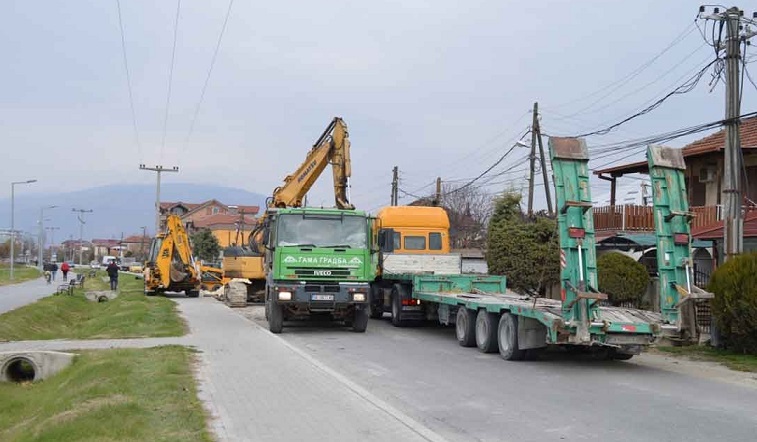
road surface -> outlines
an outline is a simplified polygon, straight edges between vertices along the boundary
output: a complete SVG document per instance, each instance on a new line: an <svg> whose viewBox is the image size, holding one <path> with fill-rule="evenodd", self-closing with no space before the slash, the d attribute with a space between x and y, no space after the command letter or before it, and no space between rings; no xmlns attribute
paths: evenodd
<svg viewBox="0 0 757 442"><path fill-rule="evenodd" d="M327 324L302 324L284 328L283 339L374 394L432 430L451 441L559 441L564 440L671 441L754 440L757 423L757 375L728 374L728 369L712 369L721 379L713 379L694 362L692 369L679 369L664 356L646 354L628 361L594 361L557 353L549 354L537 361L506 362L496 354L481 354L477 350L458 346L453 329L433 326L405 328L395 328L385 320L371 320L366 334L356 334L346 328ZM261 307L250 307L237 311L262 326L266 326Z"/></svg>
<svg viewBox="0 0 757 442"><path fill-rule="evenodd" d="M20 283L0 286L0 314L4 313L30 303L34 302L55 292L58 286L64 283L62 272L58 271L56 279L48 285L43 277ZM75 273L69 271L68 280L76 277Z"/></svg>

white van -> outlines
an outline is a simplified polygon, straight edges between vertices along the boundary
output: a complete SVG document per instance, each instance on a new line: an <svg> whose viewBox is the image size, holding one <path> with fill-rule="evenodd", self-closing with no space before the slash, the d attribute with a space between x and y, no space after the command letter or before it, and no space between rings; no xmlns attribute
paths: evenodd
<svg viewBox="0 0 757 442"><path fill-rule="evenodd" d="M110 263L111 262L117 262L117 258L114 256L103 256L102 261L102 267L107 267Z"/></svg>

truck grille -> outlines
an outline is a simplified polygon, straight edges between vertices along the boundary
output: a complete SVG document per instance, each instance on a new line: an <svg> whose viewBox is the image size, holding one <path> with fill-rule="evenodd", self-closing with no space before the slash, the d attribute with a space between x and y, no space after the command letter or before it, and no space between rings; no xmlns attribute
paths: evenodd
<svg viewBox="0 0 757 442"><path fill-rule="evenodd" d="M301 267L293 267L292 269L297 277L310 277L332 279L340 279L351 275L351 269L347 268L323 268Z"/></svg>
<svg viewBox="0 0 757 442"><path fill-rule="evenodd" d="M326 285L308 284L304 286L305 292L310 293L318 293L322 292L329 293L339 293L340 289L339 285L328 284Z"/></svg>

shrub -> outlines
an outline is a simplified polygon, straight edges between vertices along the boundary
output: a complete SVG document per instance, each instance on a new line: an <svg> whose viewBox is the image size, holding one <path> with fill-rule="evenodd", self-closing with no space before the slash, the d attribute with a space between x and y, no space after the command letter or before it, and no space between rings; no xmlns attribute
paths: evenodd
<svg viewBox="0 0 757 442"><path fill-rule="evenodd" d="M757 252L733 257L715 270L711 277L708 290L715 294L712 304L715 320L726 345L731 349L747 353L757 354Z"/></svg>
<svg viewBox="0 0 757 442"><path fill-rule="evenodd" d="M598 290L608 295L610 301L614 306L623 303L630 303L637 307L641 306L642 297L646 291L650 281L648 273L644 265L624 254L615 252L610 252L599 257L597 261L598 281Z"/></svg>

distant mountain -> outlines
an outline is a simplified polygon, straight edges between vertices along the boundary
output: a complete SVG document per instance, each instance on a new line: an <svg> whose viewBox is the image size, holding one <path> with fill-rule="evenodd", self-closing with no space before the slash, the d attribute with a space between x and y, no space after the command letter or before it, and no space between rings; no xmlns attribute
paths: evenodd
<svg viewBox="0 0 757 442"><path fill-rule="evenodd" d="M111 185L55 194L29 194L17 193L15 200L15 229L37 235L38 229L38 220L41 207L57 204L57 208L44 210L45 226L55 226L61 228L54 231L54 239L57 244L66 239L79 239L79 222L72 208L90 209L94 212L84 214L85 223L83 235L85 239L100 238L120 238L121 235L141 234L141 226L147 226L148 235L154 233L154 221L155 185L127 184L123 185ZM192 203L198 203L214 198L225 204L252 205L264 206L265 196L260 194L237 188L198 184L166 183L161 186L161 201L182 201ZM0 228L10 228L10 199L0 200Z"/></svg>

